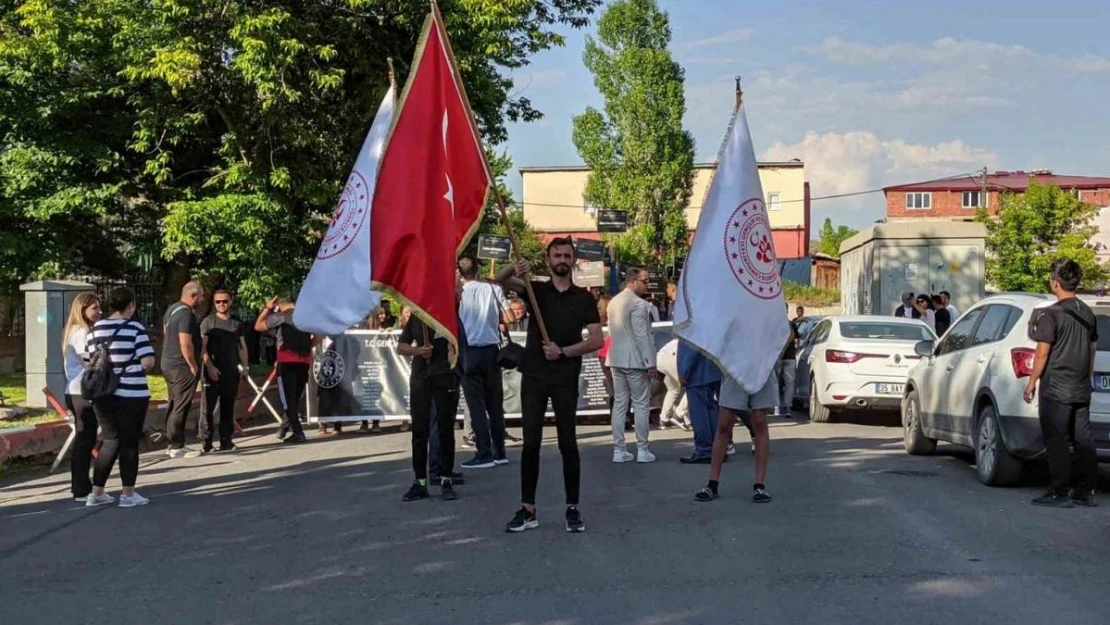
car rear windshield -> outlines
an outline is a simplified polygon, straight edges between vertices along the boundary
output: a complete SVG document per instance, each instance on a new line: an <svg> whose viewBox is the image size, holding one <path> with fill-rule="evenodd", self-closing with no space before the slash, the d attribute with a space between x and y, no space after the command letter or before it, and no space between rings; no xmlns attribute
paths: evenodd
<svg viewBox="0 0 1110 625"><path fill-rule="evenodd" d="M913 341L934 340L926 327L900 323L862 322L840 322L840 332L843 337L848 339L881 340L900 340Z"/></svg>
<svg viewBox="0 0 1110 625"><path fill-rule="evenodd" d="M1091 311L1096 315L1098 335L1099 335L1097 346L1098 351L1110 351L1110 307L1093 307Z"/></svg>

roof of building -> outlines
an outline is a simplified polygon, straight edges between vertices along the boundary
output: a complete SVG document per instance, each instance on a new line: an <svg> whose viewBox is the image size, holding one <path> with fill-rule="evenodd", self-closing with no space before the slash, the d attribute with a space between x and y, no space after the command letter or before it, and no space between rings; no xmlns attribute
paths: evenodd
<svg viewBox="0 0 1110 625"><path fill-rule="evenodd" d="M1035 180L1040 184L1051 184L1063 189L1091 189L1110 188L1110 177L1100 177L1065 175L1058 175L1049 170L1028 171L998 171L987 175L987 185L990 190L1001 191L1025 191L1031 180ZM959 177L954 177L908 184L885 187L883 192L924 191L973 191L982 189L983 181L981 176L966 175Z"/></svg>
<svg viewBox="0 0 1110 625"><path fill-rule="evenodd" d="M984 239L988 231L983 223L940 220L914 220L873 224L843 242L840 248L842 258L845 253L860 247L868 242L876 240L905 240L925 242L943 240L974 239Z"/></svg>
<svg viewBox="0 0 1110 625"><path fill-rule="evenodd" d="M591 167L584 165L569 165L565 166L539 166L519 167L518 172L523 173L561 172L580 171L589 171ZM804 162L799 159L793 159L789 161L761 161L756 164L761 168L804 168ZM694 169L716 169L716 162L712 163L694 163Z"/></svg>

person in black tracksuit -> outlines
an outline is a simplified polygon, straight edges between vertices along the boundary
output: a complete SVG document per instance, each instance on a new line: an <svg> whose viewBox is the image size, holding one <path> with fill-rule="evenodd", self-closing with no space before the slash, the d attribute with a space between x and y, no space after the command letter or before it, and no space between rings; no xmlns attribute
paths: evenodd
<svg viewBox="0 0 1110 625"><path fill-rule="evenodd" d="M248 365L247 350L241 322L230 314L232 298L228 291L220 290L213 294L214 312L202 321L200 327L203 348L202 355L204 368L205 412L199 424L199 437L203 442L204 454L213 451L213 425L217 403L220 411L218 428L219 432L220 451L234 450L232 439L234 432L234 412L241 376L245 374Z"/></svg>
<svg viewBox="0 0 1110 625"><path fill-rule="evenodd" d="M294 302L289 299L276 297L271 299L260 313L255 323L255 330L259 332L270 332L276 335L277 343L277 364L278 376L285 399L285 419L279 429L278 438L287 443L300 443L306 440L300 418L300 407L306 388L313 359L312 352L314 340L312 335L296 328L293 323ZM286 438L291 429L293 436Z"/></svg>

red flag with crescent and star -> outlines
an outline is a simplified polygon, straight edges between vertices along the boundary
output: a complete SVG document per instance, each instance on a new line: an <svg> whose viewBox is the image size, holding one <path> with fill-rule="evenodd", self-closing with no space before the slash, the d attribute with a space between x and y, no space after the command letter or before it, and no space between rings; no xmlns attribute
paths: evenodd
<svg viewBox="0 0 1110 625"><path fill-rule="evenodd" d="M456 259L480 224L492 182L473 116L439 12L433 7L424 26L411 69L394 118L392 131L384 148L373 202L371 232L371 277L376 288L392 294L413 309L413 313L451 343L452 362L457 351Z"/></svg>

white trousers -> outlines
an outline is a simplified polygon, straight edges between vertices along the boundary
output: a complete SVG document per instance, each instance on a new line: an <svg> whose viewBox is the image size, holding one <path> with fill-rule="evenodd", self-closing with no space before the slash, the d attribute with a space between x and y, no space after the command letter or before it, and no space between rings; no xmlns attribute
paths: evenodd
<svg viewBox="0 0 1110 625"><path fill-rule="evenodd" d="M624 420L631 402L635 419L635 430L638 449L647 449L650 413L650 401L651 381L647 370L639 369L611 368L614 386L614 405L612 413L612 425L614 446L615 450L625 450Z"/></svg>
<svg viewBox="0 0 1110 625"><path fill-rule="evenodd" d="M688 412L687 399L683 388L679 380L669 375L665 375L664 380L667 390L663 402L660 419L661 422L672 419L680 421L688 421Z"/></svg>

